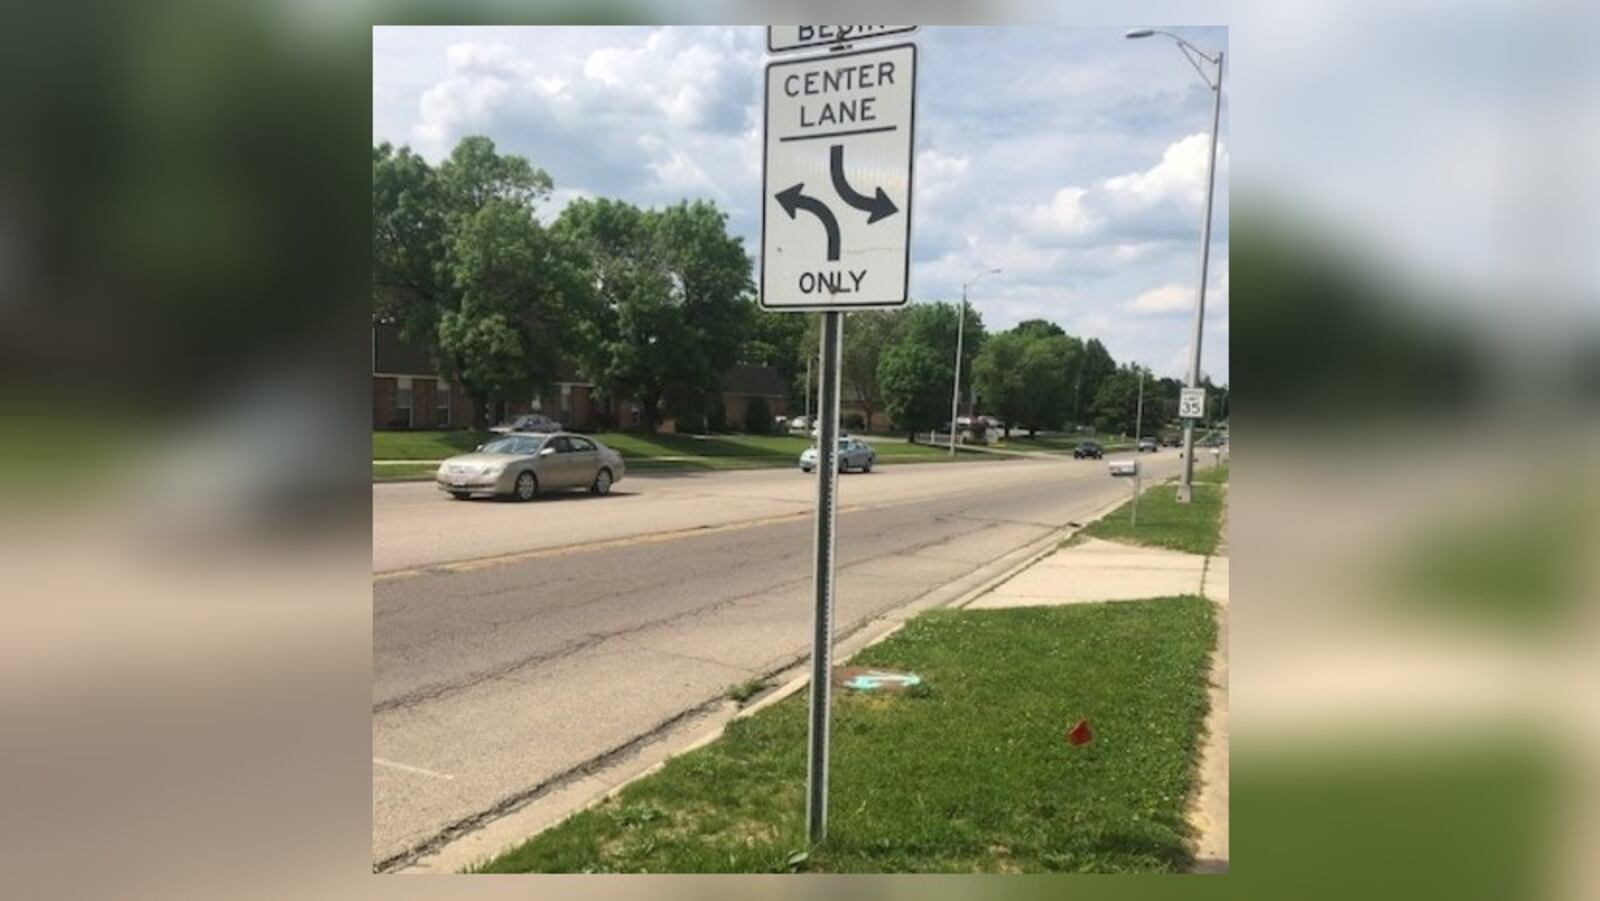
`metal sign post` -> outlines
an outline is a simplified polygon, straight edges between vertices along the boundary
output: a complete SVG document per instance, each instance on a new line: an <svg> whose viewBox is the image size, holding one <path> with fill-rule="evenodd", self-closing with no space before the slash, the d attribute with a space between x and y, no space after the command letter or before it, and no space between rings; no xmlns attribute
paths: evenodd
<svg viewBox="0 0 1600 901"><path fill-rule="evenodd" d="M896 308L908 303L916 65L916 46L908 43L858 51L842 43L905 31L912 26L772 26L767 43L772 52L824 44L833 45L827 55L771 62L766 66L760 306L767 312L815 311L821 314L817 408L817 512L815 524L813 656L810 691L807 806L808 839L815 846L826 837L842 335L846 310Z"/></svg>
<svg viewBox="0 0 1600 901"><path fill-rule="evenodd" d="M843 313L837 312L821 313L821 328L818 452L817 516L815 522L813 655L810 692L810 736L808 754L808 796L807 811L808 837L813 845L822 842L826 834L829 741L835 532L837 511L838 445Z"/></svg>

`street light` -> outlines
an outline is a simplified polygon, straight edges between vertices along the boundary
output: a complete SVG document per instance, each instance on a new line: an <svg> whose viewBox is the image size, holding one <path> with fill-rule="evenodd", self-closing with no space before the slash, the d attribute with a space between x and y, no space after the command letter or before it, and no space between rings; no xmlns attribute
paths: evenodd
<svg viewBox="0 0 1600 901"><path fill-rule="evenodd" d="M955 360L955 372L952 402L952 410L950 427L949 454L954 457L956 450L956 437L961 374L965 315L967 307L968 289L970 285L974 284L987 274L997 274L1001 272L1001 268L992 268L980 272L963 284L961 308L958 312L958 339Z"/></svg>
<svg viewBox="0 0 1600 901"><path fill-rule="evenodd" d="M1124 37L1130 39L1146 38L1159 34L1171 38L1214 95L1213 119L1210 145L1208 182L1202 229L1202 242L1192 349L1187 384L1191 388L1199 387L1202 339L1216 165L1224 53L1220 50L1212 57L1177 34L1159 29L1142 28L1126 31ZM1192 496L1194 419L1186 419L1184 426L1183 472L1177 494L1178 503L1190 503ZM1214 79L1201 65L1201 60L1215 67Z"/></svg>

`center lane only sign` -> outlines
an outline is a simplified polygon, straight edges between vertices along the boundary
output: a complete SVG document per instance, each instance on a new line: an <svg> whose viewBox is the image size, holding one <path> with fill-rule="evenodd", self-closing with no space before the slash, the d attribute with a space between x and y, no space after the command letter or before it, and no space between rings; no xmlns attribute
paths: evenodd
<svg viewBox="0 0 1600 901"><path fill-rule="evenodd" d="M910 237L916 62L916 46L905 44L768 64L766 74L761 306L769 310L843 310L898 307L907 304Z"/></svg>

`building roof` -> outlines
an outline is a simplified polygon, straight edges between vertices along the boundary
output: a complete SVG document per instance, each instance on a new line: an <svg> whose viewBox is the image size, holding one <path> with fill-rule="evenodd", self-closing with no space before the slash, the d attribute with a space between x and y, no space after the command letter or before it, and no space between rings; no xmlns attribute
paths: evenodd
<svg viewBox="0 0 1600 901"><path fill-rule="evenodd" d="M788 396L789 391L779 371L774 368L760 365L741 364L735 366L724 376L723 389L725 393L780 398Z"/></svg>

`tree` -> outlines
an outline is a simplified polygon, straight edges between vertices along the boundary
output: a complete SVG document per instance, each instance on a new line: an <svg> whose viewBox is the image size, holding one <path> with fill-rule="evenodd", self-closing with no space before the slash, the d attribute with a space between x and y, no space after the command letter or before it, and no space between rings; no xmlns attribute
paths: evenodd
<svg viewBox="0 0 1600 901"><path fill-rule="evenodd" d="M1020 424L1029 429L1030 437L1039 431L1058 429L1070 411L1071 406L1074 364L1079 355L1077 342L1064 334L1040 334L1030 339L1026 338L1017 365L1018 377L1025 386L1019 416Z"/></svg>
<svg viewBox="0 0 1600 901"><path fill-rule="evenodd" d="M585 288L563 275L560 249L551 244L535 217L537 204L548 197L553 185L548 175L521 156L499 154L490 138L478 136L461 139L448 158L435 168L409 149L382 143L373 149L373 310L375 317L398 323L405 339L432 349L442 374L457 382L477 401L480 420L486 411L486 401L547 386L559 366L571 332L573 309L581 306Z"/></svg>
<svg viewBox="0 0 1600 901"><path fill-rule="evenodd" d="M852 402L860 407L866 427L870 428L875 414L884 408L883 392L879 381L878 372L884 351L896 338L900 320L896 313L884 311L864 311L850 314L845 323L845 339L841 353L842 394L846 402Z"/></svg>
<svg viewBox="0 0 1600 901"><path fill-rule="evenodd" d="M767 435L773 430L773 415L765 398L758 396L751 398L747 406L745 424L745 431L750 434L757 435Z"/></svg>
<svg viewBox="0 0 1600 901"><path fill-rule="evenodd" d="M1026 412L1029 392L1035 389L1025 379L1021 364L1023 353L1034 340L1019 327L990 337L973 363L973 387L984 400L984 408L998 415L1005 425L1005 437L1009 438L1011 428L1021 423Z"/></svg>
<svg viewBox="0 0 1600 901"><path fill-rule="evenodd" d="M449 212L444 190L428 163L409 149L384 143L373 148L373 183L372 216L373 238L373 316L396 323L405 338L422 346L434 346L440 310L456 307L456 296L445 262Z"/></svg>
<svg viewBox="0 0 1600 901"><path fill-rule="evenodd" d="M513 200L494 198L475 213L458 221L448 243L447 267L459 296L458 307L441 312L438 322L438 340L446 373L477 401L480 422L487 413L487 401L530 396L553 385L590 310L592 295L568 248L541 226L530 210Z"/></svg>
<svg viewBox="0 0 1600 901"><path fill-rule="evenodd" d="M1037 337L1066 336L1066 332L1058 324L1042 319L1030 319L1019 323L1012 331L1024 337Z"/></svg>
<svg viewBox="0 0 1600 901"><path fill-rule="evenodd" d="M682 203L659 211L647 211L619 201L579 200L566 207L554 226L555 232L581 249L582 267L599 296L600 308L585 328L587 372L607 393L637 398L647 430L654 431L663 412L700 421L720 396L723 376L736 360L747 336L751 266L740 239L727 235L725 215L709 202Z"/></svg>
<svg viewBox="0 0 1600 901"><path fill-rule="evenodd" d="M771 367L779 372L789 392L791 403L797 405L803 390L802 381L806 368L806 356L802 341L808 330L808 321L815 319L814 315L763 311L753 298L747 304L745 336L739 354L740 362Z"/></svg>
<svg viewBox="0 0 1600 901"><path fill-rule="evenodd" d="M879 366L877 377L883 395L886 411L897 427L914 440L917 432L935 428L945 416L944 399L949 389L953 375L951 359L923 343L915 340L902 340L884 351Z"/></svg>
<svg viewBox="0 0 1600 901"><path fill-rule="evenodd" d="M1083 411L1087 410L1097 396L1103 381L1117 370L1116 363L1099 339L1088 339L1079 362L1073 396L1073 420L1081 426Z"/></svg>

